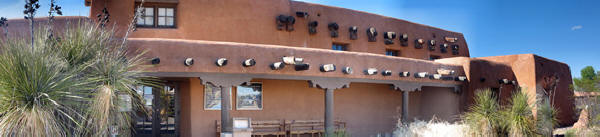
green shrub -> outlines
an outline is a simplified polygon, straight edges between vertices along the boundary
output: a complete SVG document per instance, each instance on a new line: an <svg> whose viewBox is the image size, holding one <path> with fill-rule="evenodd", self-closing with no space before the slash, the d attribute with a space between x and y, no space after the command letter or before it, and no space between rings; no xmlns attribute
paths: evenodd
<svg viewBox="0 0 600 137"><path fill-rule="evenodd" d="M502 126L501 121L500 109L495 97L490 89L486 89L482 90L477 90L475 98L475 104L469 108L469 111L464 114L463 117L464 123L470 128L469 133L476 136L480 136L493 137L497 136L497 132L501 130Z"/></svg>
<svg viewBox="0 0 600 137"><path fill-rule="evenodd" d="M532 108L529 102L528 104L528 95L520 90L513 94L510 103L510 105L505 108L502 112L503 116L503 120L505 124L506 129L511 137L528 137L534 135L535 125L534 116L533 118Z"/></svg>

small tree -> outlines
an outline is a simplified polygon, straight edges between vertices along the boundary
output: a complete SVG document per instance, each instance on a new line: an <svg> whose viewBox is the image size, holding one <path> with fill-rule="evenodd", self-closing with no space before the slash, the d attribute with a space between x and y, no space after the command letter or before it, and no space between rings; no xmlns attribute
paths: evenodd
<svg viewBox="0 0 600 137"><path fill-rule="evenodd" d="M573 79L574 83L574 86L575 90L579 91L590 92L598 92L600 88L598 85L600 83L600 79L598 75L592 66L587 66L581 70L581 77L579 78L575 78Z"/></svg>

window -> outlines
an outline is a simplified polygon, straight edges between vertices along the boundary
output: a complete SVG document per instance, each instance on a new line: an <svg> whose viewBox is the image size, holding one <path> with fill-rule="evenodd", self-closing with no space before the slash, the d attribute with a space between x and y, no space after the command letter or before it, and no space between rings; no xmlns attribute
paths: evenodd
<svg viewBox="0 0 600 137"><path fill-rule="evenodd" d="M137 20L137 25L140 26L145 26L150 27L154 26L154 8L150 7L143 7L143 11L142 9L138 14L139 14Z"/></svg>
<svg viewBox="0 0 600 137"><path fill-rule="evenodd" d="M262 84L260 83L250 83L252 84L248 85L237 86L236 105L237 109L240 110L262 110Z"/></svg>
<svg viewBox="0 0 600 137"><path fill-rule="evenodd" d="M174 25L174 8L158 8L158 26L165 27L173 27Z"/></svg>
<svg viewBox="0 0 600 137"><path fill-rule="evenodd" d="M336 43L332 44L332 50L343 51L347 51L348 49L347 48L347 44L334 44Z"/></svg>
<svg viewBox="0 0 600 137"><path fill-rule="evenodd" d="M206 84L204 90L204 109L207 110L221 110L221 94L220 90L214 90L214 91L211 89L215 88L217 88L210 84ZM228 88L230 95L232 95L231 92L231 88ZM231 100L231 96L230 97L230 102ZM230 103L231 105L231 102Z"/></svg>
<svg viewBox="0 0 600 137"><path fill-rule="evenodd" d="M442 58L440 56L434 55L430 55L429 61L430 60L436 60Z"/></svg>
<svg viewBox="0 0 600 137"><path fill-rule="evenodd" d="M175 8L171 7L151 6L147 7L143 7L143 10L142 10L138 13L137 24L138 27L153 27L170 28L174 28L175 26Z"/></svg>
<svg viewBox="0 0 600 137"><path fill-rule="evenodd" d="M385 53L387 56L399 56L399 51L397 50L393 50L387 49Z"/></svg>

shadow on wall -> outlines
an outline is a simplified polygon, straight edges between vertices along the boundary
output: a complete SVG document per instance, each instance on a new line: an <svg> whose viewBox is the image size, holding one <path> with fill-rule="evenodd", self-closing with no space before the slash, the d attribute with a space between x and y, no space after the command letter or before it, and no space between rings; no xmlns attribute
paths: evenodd
<svg viewBox="0 0 600 137"><path fill-rule="evenodd" d="M498 100L500 104L504 105L509 103L511 96L518 86L518 82L512 67L508 65L479 59L473 59L470 63L470 85L466 96L467 98L467 107L474 103L475 90L480 89L484 89L488 88L492 89L494 95L499 96ZM510 82L508 84L504 84L501 82L504 78ZM517 84L513 85L510 81L515 81Z"/></svg>

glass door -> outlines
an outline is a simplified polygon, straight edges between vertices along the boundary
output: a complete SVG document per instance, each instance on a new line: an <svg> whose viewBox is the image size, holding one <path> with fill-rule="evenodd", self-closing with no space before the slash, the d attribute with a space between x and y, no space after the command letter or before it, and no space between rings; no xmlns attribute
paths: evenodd
<svg viewBox="0 0 600 137"><path fill-rule="evenodd" d="M144 108L147 113L138 113L135 125L135 136L140 136L148 137L146 136L161 137L179 137L177 122L178 124L179 107L177 91L177 86L173 84L167 85L161 88L157 88L142 86L138 88L138 92L143 98L143 102Z"/></svg>

